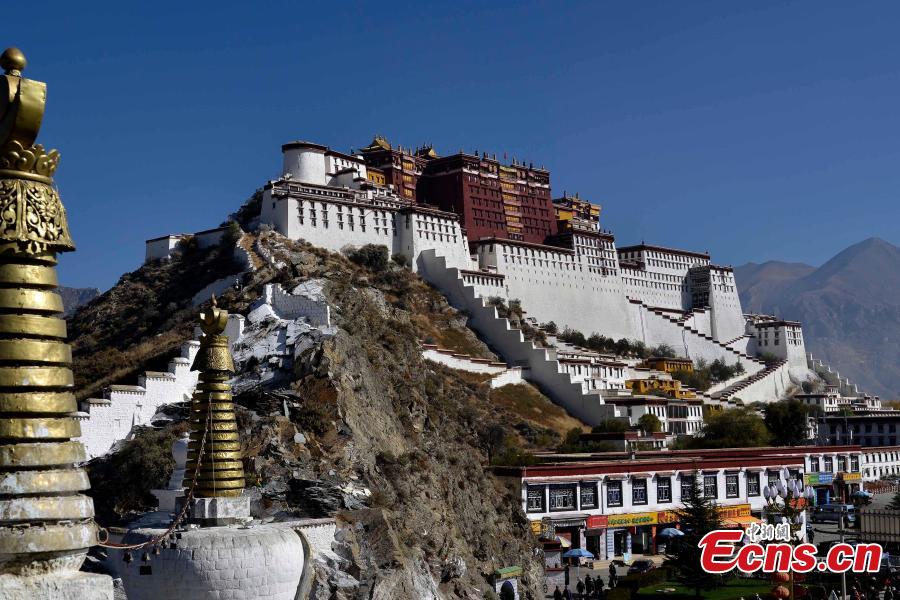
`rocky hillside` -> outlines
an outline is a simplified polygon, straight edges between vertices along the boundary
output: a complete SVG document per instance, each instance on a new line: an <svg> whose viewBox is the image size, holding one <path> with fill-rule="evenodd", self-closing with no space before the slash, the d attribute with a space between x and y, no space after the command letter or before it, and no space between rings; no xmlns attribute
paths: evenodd
<svg viewBox="0 0 900 600"><path fill-rule="evenodd" d="M505 397L493 403L490 387L483 381L424 361L417 341L422 339L489 357L491 352L465 327L465 318L447 305L443 297L406 269L392 263L364 267L340 256L288 241L273 233L262 233L259 241L271 262L248 276L243 289L224 294L219 305L244 313L267 282L280 282L286 290L313 277L323 280L338 334L313 340L295 358L290 381L275 388L254 388L238 397L249 481L254 482L254 514L272 517L337 515L341 527L338 564L319 564L314 598L484 598L486 576L496 568L520 564L525 570L523 598L537 598L541 567L534 557L527 521L518 504L518 489L493 476L486 464L490 453L503 453L505 457L559 443L560 433L574 423L532 388L521 401ZM91 373L104 382L163 357L185 338L194 311L187 301L202 285L182 273L207 272L215 256L198 254L165 264L150 265L124 277L116 287L76 315L75 340L79 368L95 362ZM160 472L139 494L128 499L98 495L98 514L121 514L146 502L146 490L162 484L167 472ZM104 490L110 474L125 464L139 470L142 459L126 446L123 453L92 465L92 477ZM127 360L129 367L110 366L109 352ZM85 326L98 318L110 324L98 329ZM159 445L167 443L171 436L153 434ZM97 384L81 377L82 391ZM173 282L180 281L187 288L179 294ZM214 279L229 268L220 264ZM546 408L550 421L540 419Z"/></svg>
<svg viewBox="0 0 900 600"><path fill-rule="evenodd" d="M900 289L900 248L878 238L871 238L846 249L818 268L788 263L751 264L736 268L736 279L745 309L778 314L786 318L802 321L808 350L860 385L862 390L886 398L896 398L900 389L900 299L896 292Z"/></svg>

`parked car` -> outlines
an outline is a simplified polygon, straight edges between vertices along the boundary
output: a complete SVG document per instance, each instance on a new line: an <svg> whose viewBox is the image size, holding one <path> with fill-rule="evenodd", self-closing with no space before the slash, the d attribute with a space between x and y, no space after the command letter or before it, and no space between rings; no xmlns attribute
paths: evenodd
<svg viewBox="0 0 900 600"><path fill-rule="evenodd" d="M812 514L811 519L813 523L818 523L831 522L838 523L842 514L844 515L847 525L855 524L857 512L855 506L848 504L826 504L817 508Z"/></svg>
<svg viewBox="0 0 900 600"><path fill-rule="evenodd" d="M650 560L635 560L629 568L627 572L629 575L634 574L643 574L653 570L657 568L654 562Z"/></svg>

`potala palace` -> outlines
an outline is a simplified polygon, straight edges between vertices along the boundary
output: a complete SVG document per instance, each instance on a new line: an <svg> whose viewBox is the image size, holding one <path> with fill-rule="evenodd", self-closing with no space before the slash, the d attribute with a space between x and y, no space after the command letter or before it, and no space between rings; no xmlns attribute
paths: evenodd
<svg viewBox="0 0 900 600"><path fill-rule="evenodd" d="M600 228L600 207L572 194L552 199L548 170L514 160L508 165L485 153L461 153L441 157L430 147L413 150L393 146L380 136L367 147L353 153L342 153L316 143L294 142L282 146L282 177L266 183L257 195L258 227L337 252L370 244L382 246L442 292L455 307L467 313L470 327L503 359L504 367L425 345L425 357L458 368L491 373L500 381L528 380L572 414L590 425L609 418L626 418L633 424L646 412L660 417L665 435L644 441L660 448L670 436L698 433L702 424L702 404L722 406L779 400L819 374L843 397L860 396L855 386L806 354L801 324L771 316L743 313L731 267L714 264L708 253L646 244L617 247L613 233ZM497 304L519 302L530 325L548 332L568 330L643 343L647 347L668 346L680 357L656 362L599 353L568 344L551 333L538 345L498 312ZM671 376L676 370L715 361L743 367L734 376L703 391L684 387ZM169 235L147 241L146 260L167 259L185 236ZM194 234L202 245L221 237L221 229ZM234 277L216 283L203 293L220 291L234 284Z"/></svg>

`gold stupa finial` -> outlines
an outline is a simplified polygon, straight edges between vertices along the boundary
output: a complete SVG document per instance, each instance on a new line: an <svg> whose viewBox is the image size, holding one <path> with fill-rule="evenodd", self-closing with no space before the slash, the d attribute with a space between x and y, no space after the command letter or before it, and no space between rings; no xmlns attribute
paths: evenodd
<svg viewBox="0 0 900 600"><path fill-rule="evenodd" d="M199 381L192 399L189 449L184 486L189 489L194 485L194 474L199 464L193 498L235 497L241 495L245 483L240 443L230 385L228 381L235 370L228 338L224 333L228 320L228 312L219 308L213 294L210 307L200 317L200 327L204 334L200 341L200 347L191 369L199 372Z"/></svg>
<svg viewBox="0 0 900 600"><path fill-rule="evenodd" d="M27 61L23 52L19 49L15 47L11 47L6 49L0 57L0 65L4 70L6 74L21 77L21 75L27 65Z"/></svg>
<svg viewBox="0 0 900 600"><path fill-rule="evenodd" d="M86 460L79 423L72 415L78 409L73 390L71 349L66 342L66 322L60 318L64 306L57 291L56 252L74 249L66 224L65 214L51 178L59 156L55 151L47 152L35 143L44 113L46 84L20 77L27 61L21 51L11 47L0 55L0 66L7 72L0 77L0 278L0 469L8 485L1 495L4 510L0 510L0 574L29 574L77 571L97 537L92 500L82 493L90 487L86 472L75 465Z"/></svg>
<svg viewBox="0 0 900 600"><path fill-rule="evenodd" d="M75 248L69 233L65 211L52 179L59 162L59 153L55 150L47 150L40 144L35 144L42 122L46 101L46 84L21 77L27 61L23 53L16 48L8 48L0 57L0 64L6 73L0 77L0 206L5 217L0 224L0 243L7 242L14 243L20 250L31 254L70 251Z"/></svg>

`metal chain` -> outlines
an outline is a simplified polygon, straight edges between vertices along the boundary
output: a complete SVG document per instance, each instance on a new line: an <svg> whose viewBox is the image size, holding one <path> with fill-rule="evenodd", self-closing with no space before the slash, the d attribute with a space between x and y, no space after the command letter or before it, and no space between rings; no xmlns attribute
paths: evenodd
<svg viewBox="0 0 900 600"><path fill-rule="evenodd" d="M100 527L99 531L107 533L104 541L100 541L97 545L106 548L110 548L130 550L140 549L152 545L156 545L171 534L184 519L190 507L198 480L206 439L211 427L211 411L208 411L206 426L202 436L192 483L180 512L165 532L144 542L136 544L121 544L113 542L109 542L109 533L106 528Z"/></svg>

